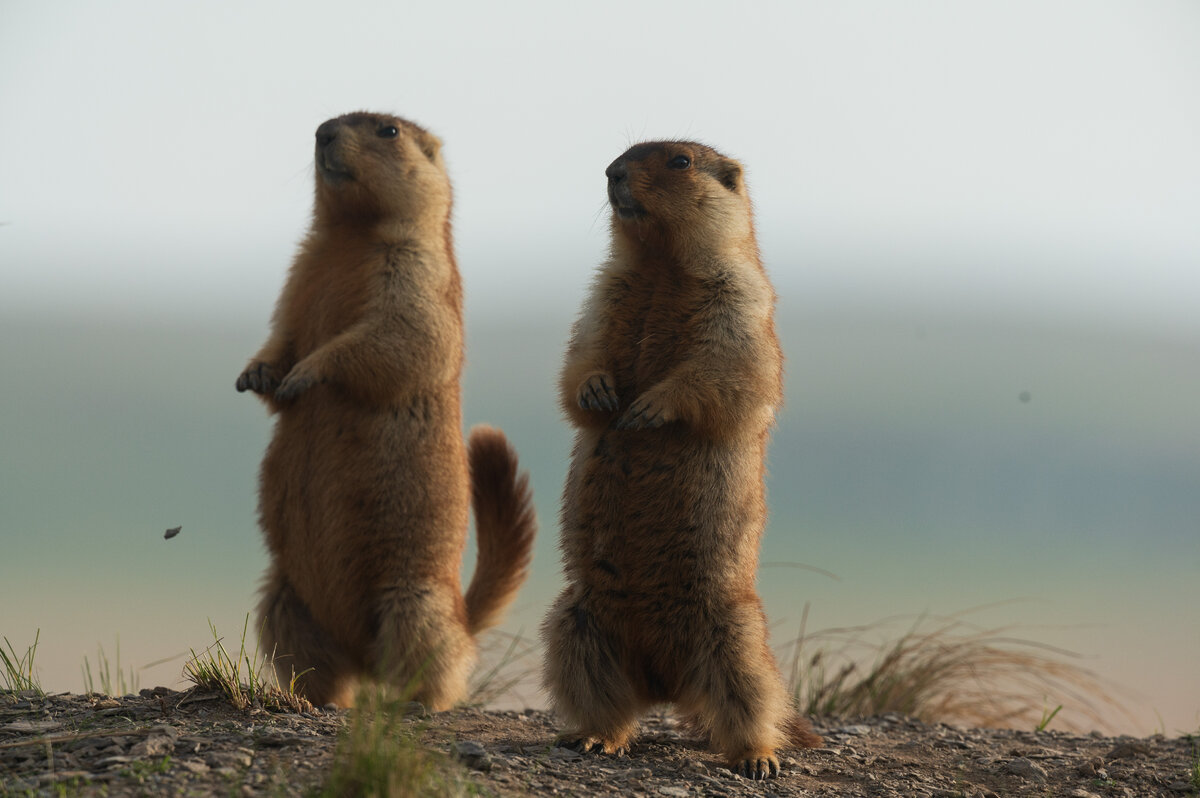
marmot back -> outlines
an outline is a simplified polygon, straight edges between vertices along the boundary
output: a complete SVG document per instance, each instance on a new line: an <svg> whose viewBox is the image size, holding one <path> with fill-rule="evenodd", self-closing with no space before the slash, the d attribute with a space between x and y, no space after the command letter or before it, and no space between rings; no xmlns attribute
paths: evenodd
<svg viewBox="0 0 1200 798"><path fill-rule="evenodd" d="M775 750L784 745L812 746L820 741L793 709L767 641L766 620L754 586L759 546L765 523L764 460L770 425L782 397L782 358L773 323L774 293L760 262L741 165L702 144L669 141L635 145L606 170L612 216L612 253L598 274L573 331L560 381L561 402L577 432L563 499L561 543L568 584L542 625L546 649L544 678L556 708L572 726L563 741L580 749L619 752L629 743L641 712L655 703L674 702L743 775L756 779L778 774Z"/></svg>
<svg viewBox="0 0 1200 798"><path fill-rule="evenodd" d="M476 654L472 634L497 622L527 573L535 525L527 479L518 473L515 454L500 431L484 427L472 431L469 457L463 439L459 381L463 358L462 289L450 229L451 190L437 138L413 122L387 115L354 112L325 122L316 130L316 185L312 227L297 255L275 311L270 338L237 380L237 389L258 392L278 418L261 470L260 519L272 557L259 607L265 648L276 653L280 667L301 675L297 686L315 703L350 704L354 680L364 676L416 687L415 698L438 710L462 698ZM473 493L481 552L467 602L461 590L459 571Z"/></svg>

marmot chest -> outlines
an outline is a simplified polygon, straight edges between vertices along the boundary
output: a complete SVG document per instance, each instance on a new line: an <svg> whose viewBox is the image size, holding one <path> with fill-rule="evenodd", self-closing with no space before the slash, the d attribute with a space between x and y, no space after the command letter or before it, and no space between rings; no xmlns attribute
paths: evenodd
<svg viewBox="0 0 1200 798"><path fill-rule="evenodd" d="M643 280L640 285L629 286L617 302L613 302L606 344L618 386L640 392L659 382L697 346L695 338L695 315L699 304L694 286L667 274Z"/></svg>

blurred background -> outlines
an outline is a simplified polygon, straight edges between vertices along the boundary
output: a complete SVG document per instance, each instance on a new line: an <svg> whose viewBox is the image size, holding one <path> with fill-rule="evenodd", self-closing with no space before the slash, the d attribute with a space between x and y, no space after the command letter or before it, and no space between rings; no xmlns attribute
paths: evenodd
<svg viewBox="0 0 1200 798"><path fill-rule="evenodd" d="M36 662L47 690L83 690L82 660L120 657L143 687L178 684L183 652L210 643L209 620L228 638L238 638L266 560L255 517L257 469L272 423L260 403L233 390L234 379L265 337L272 307L311 210L312 133L322 120L357 108L399 113L440 134L456 191L455 230L467 295L466 422L502 425L531 471L542 525L532 577L503 630L530 639L560 584L556 516L571 436L557 409L553 383L571 322L608 240L603 168L632 142L651 138L699 138L745 163L764 257L779 294L778 324L787 360L787 399L770 452L770 517L759 584L780 650L806 630L959 613L982 628L1012 626L1017 636L1070 650L1130 709L1109 730L1135 733L1196 731L1200 722L1200 193L1200 8L1191 2L735 2L214 4L5 2L0 8L0 631L19 653L40 634ZM510 700L540 706L545 699L528 685Z"/></svg>

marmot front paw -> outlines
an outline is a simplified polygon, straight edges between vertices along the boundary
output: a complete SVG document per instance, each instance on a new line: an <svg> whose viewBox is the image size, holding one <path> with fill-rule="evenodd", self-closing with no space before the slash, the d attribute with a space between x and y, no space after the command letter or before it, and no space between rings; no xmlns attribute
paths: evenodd
<svg viewBox="0 0 1200 798"><path fill-rule="evenodd" d="M244 392L248 390L263 395L271 395L275 393L280 381L278 370L274 365L261 361L253 361L237 379L235 385L237 392Z"/></svg>
<svg viewBox="0 0 1200 798"><path fill-rule="evenodd" d="M609 412L617 410L619 406L619 400L614 388L612 377L604 372L597 372L588 376L579 387L577 399L579 405L583 410L605 411Z"/></svg>
<svg viewBox="0 0 1200 798"><path fill-rule="evenodd" d="M622 430L630 430L658 428L675 419L675 415L654 391L649 391L637 399L628 409L617 422L616 428Z"/></svg>

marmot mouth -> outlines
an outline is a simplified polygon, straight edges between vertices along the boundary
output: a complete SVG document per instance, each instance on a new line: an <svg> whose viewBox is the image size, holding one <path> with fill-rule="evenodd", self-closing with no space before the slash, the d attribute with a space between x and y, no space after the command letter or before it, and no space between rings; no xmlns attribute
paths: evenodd
<svg viewBox="0 0 1200 798"><path fill-rule="evenodd" d="M330 157L327 151L319 151L315 159L317 169L320 175L326 182L333 183L345 182L354 178L353 173Z"/></svg>
<svg viewBox="0 0 1200 798"><path fill-rule="evenodd" d="M647 215L645 209L638 205L622 205L613 203L613 207L619 218L629 220L642 218Z"/></svg>

